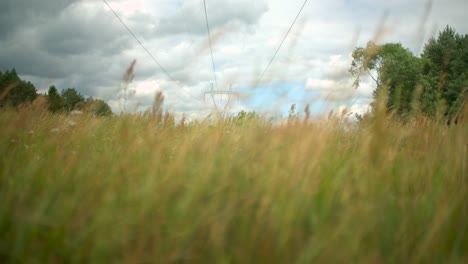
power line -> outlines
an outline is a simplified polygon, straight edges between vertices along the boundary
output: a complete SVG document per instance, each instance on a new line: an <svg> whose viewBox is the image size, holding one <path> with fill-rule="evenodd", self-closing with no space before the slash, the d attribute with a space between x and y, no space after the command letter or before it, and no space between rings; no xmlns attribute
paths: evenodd
<svg viewBox="0 0 468 264"><path fill-rule="evenodd" d="M237 95L237 93L233 92L232 91L232 84L229 90L230 91L225 91L215 90L212 83L212 85L211 89L209 92L205 92L205 98L207 94L210 94L212 99L213 104L216 108L219 114L223 114L226 110L230 103L232 95ZM208 36L211 55L212 64L214 79L215 86L217 89L217 81L214 58L213 53L211 37L209 24L208 17L207 13L206 0L203 0L207 32ZM224 107L222 111L220 109L214 98L215 95L220 95L222 98L223 94L228 96L228 100Z"/></svg>
<svg viewBox="0 0 468 264"><path fill-rule="evenodd" d="M211 56L213 71L214 78L215 84L216 88L217 86L217 79L216 75L214 59L213 55L212 44L211 40L209 24L208 19L207 13L206 2L207 1L203 0L205 15L206 21L207 33L208 35L210 48Z"/></svg>
<svg viewBox="0 0 468 264"><path fill-rule="evenodd" d="M149 51L136 36L132 31L125 23L120 17L112 8L108 3L106 0L103 0L104 2L113 13L116 17L127 30L139 44L153 60L162 70L170 79L174 81L174 80L171 76L165 69L158 61Z"/></svg>
<svg viewBox="0 0 468 264"><path fill-rule="evenodd" d="M136 36L132 31L120 17L109 4L106 0L102 0L112 12L115 16L126 29L138 43L152 59L159 67L170 80L171 80L188 95L196 100L198 100L198 98L197 98L191 94L178 83L169 73L158 61L152 54L143 44Z"/></svg>
<svg viewBox="0 0 468 264"><path fill-rule="evenodd" d="M205 93L205 101L206 99L206 95L208 94L211 96L213 104L215 107L218 113L225 113L226 110L229 106L231 101L231 97L233 96L237 97L240 95L236 92L233 92L232 89L232 84L228 91L226 91L214 90L213 86L212 86L210 91L206 92ZM224 107L222 111L219 109L221 109L216 102L216 101L214 98L215 95L219 95L222 97L223 95L227 95L228 99L228 100Z"/></svg>
<svg viewBox="0 0 468 264"><path fill-rule="evenodd" d="M260 83L266 73L273 62L275 58L282 46L293 27L301 13L305 6L308 1L309 0L305 0L302 6L296 16L294 20L286 33L277 49L276 50L274 54L270 60L267 66L256 83L254 89Z"/></svg>

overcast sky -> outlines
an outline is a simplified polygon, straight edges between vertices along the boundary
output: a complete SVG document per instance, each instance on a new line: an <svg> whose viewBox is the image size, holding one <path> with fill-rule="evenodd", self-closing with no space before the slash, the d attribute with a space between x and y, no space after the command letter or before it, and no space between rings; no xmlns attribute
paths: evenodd
<svg viewBox="0 0 468 264"><path fill-rule="evenodd" d="M82 94L105 99L117 113L122 109L121 81L128 66L135 60L134 80L128 87L129 94L125 110L143 109L151 105L156 91L163 91L167 108L180 116L183 112L190 118L206 116L214 107L210 96L204 97L204 92L209 91L214 79L202 0L108 0L109 4L177 83L170 79L127 31L102 0L0 0L0 70L15 68L24 79L32 81L40 92L45 92L52 83L59 89L74 87ZM449 24L459 33L468 34L466 15L468 0L434 0L430 6L427 0L309 0L292 30L262 81L254 88L256 81L267 65L305 0L206 0L217 80L217 91L231 88L241 96L231 99L228 112L234 113L243 110L280 115L285 113L291 104L295 103L301 111L308 102L315 113L346 105L356 112L364 112L371 99L372 87L369 81L356 90L351 87L352 81L347 71L350 64L350 54L355 46L362 46L374 38L379 25L384 21L384 33L379 42L400 42L416 54L420 54L423 42ZM226 97L215 96L215 101L220 109L228 101Z"/></svg>

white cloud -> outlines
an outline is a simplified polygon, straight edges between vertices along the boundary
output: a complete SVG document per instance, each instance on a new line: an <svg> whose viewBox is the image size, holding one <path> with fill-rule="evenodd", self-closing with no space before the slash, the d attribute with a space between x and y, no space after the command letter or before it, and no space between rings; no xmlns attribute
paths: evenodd
<svg viewBox="0 0 468 264"><path fill-rule="evenodd" d="M145 8L143 2L145 1L141 0L126 0L128 1L118 2L113 2L109 1L112 8L116 10L121 12L127 16L132 15L138 11L143 13L145 12ZM106 7L106 10L107 8L110 12L110 9Z"/></svg>
<svg viewBox="0 0 468 264"><path fill-rule="evenodd" d="M344 105L339 106L336 110L337 113L341 113L345 110L347 114L351 116L352 115L353 116L356 114L362 115L370 111L370 105L366 104L354 104L350 106Z"/></svg>
<svg viewBox="0 0 468 264"><path fill-rule="evenodd" d="M135 79L130 87L135 93L128 104L150 107L155 91L163 91L168 109L179 114L186 113L192 117L202 117L213 108L208 99L206 104L202 96L214 81L209 47L207 39L203 3L197 0L108 0L111 5L150 52L178 84L171 81L147 53L139 45L101 1L87 0L60 0L60 5L54 5L58 0L43 0L40 5L24 0L5 0L0 2L0 70L15 67L22 76L29 78L44 90L51 84L56 84L59 89L74 87L84 94L107 99L114 110L118 111L118 87L127 66L133 59L137 60ZM468 30L464 15L468 2L459 0L435 0L425 24L420 27L427 0L405 1L380 1L362 0L356 1L330 0L323 2L309 2L264 78L262 85L268 85L276 82L305 84L305 89L319 99L334 102L351 101L363 105L367 104L372 96L373 83L365 78L358 89L352 88L352 79L347 71L351 61L350 54L355 45L363 45L374 36L385 10L389 11L385 26L391 29L380 41L398 41L415 52L419 53L421 34L425 40L435 28L441 28L448 24L454 27L458 32L466 34ZM267 65L302 4L303 0L280 1L276 0L207 0L207 9L212 32L213 50L218 89L228 89L232 83L234 89L251 87ZM237 100L231 110L252 109L246 100ZM274 105L292 103L286 99ZM265 92L275 93L274 89Z"/></svg>

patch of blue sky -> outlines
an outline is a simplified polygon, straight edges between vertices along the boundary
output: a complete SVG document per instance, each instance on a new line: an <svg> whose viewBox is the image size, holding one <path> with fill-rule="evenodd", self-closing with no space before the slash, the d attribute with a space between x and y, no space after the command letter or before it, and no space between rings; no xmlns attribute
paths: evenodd
<svg viewBox="0 0 468 264"><path fill-rule="evenodd" d="M236 91L243 95L245 99L241 103L248 109L255 109L255 111L265 113L270 113L274 115L287 116L289 113L291 105L295 104L296 113L304 112L305 106L309 103L311 114L321 114L324 108L327 104L327 101L320 99L320 91L315 91L305 90L305 82L277 82L267 86L261 86L255 89L248 87L237 88Z"/></svg>

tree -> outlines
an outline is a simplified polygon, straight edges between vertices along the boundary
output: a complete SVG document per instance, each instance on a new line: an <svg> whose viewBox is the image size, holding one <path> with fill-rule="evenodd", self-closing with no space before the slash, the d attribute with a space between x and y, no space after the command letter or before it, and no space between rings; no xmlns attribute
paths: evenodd
<svg viewBox="0 0 468 264"><path fill-rule="evenodd" d="M12 71L6 71L0 75L0 105L10 105L15 107L21 104L31 102L37 97L37 90L31 82L27 82L20 79L15 69L10 70Z"/></svg>
<svg viewBox="0 0 468 264"><path fill-rule="evenodd" d="M110 107L104 100L100 99L93 99L92 97L88 97L86 101L87 108L95 115L98 116L108 116L112 115L112 111Z"/></svg>
<svg viewBox="0 0 468 264"><path fill-rule="evenodd" d="M96 102L96 107L94 113L95 115L100 116L108 116L112 115L112 111L110 107L105 101L98 99Z"/></svg>
<svg viewBox="0 0 468 264"><path fill-rule="evenodd" d="M352 52L353 60L349 72L356 78L354 84L356 88L360 86L360 78L365 72L373 79L376 85L376 89L374 92L374 100L378 92L382 89L387 89L388 101L387 108L401 117L406 117L413 112L414 108L413 102L419 99L415 97L418 85L421 83L421 74L422 64L421 59L416 57L399 43L391 43L380 45L369 42L365 48L359 47Z"/></svg>
<svg viewBox="0 0 468 264"><path fill-rule="evenodd" d="M468 34L463 36L456 33L453 28L448 26L440 33L437 38L431 38L425 46L422 55L424 63L422 72L424 88L421 101L422 110L430 116L434 116L441 105L445 105L444 115L449 119L454 118L462 107L467 95L468 79Z"/></svg>
<svg viewBox="0 0 468 264"><path fill-rule="evenodd" d="M64 110L69 112L76 109L80 109L84 106L85 100L85 98L73 88L69 88L64 90L63 90L61 94L63 98L64 102Z"/></svg>
<svg viewBox="0 0 468 264"><path fill-rule="evenodd" d="M94 99L91 97L85 100L84 96L79 93L73 88L66 89L59 93L57 88L53 85L49 87L47 96L48 110L52 112L56 112L65 111L69 112L76 109L89 108L91 112L98 116L112 115L112 110L106 102L100 99ZM23 103L31 102L38 97L37 90L31 82L27 82L20 79L14 68L12 70L4 72L0 71L0 106L8 105L15 106L15 107Z"/></svg>
<svg viewBox="0 0 468 264"><path fill-rule="evenodd" d="M58 92L55 86L51 85L48 91L48 107L49 111L54 112L58 112L63 110L64 105L64 101L60 94Z"/></svg>

